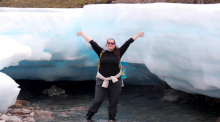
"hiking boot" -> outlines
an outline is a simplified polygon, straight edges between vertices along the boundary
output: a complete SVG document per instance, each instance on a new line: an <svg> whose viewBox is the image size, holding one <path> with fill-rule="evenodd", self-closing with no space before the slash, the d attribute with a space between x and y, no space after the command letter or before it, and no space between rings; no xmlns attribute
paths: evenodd
<svg viewBox="0 0 220 122"><path fill-rule="evenodd" d="M96 113L94 112L88 111L88 113L87 113L85 118L87 119L85 120L91 120L92 116Z"/></svg>
<svg viewBox="0 0 220 122"><path fill-rule="evenodd" d="M115 114L109 114L109 122L116 122L115 116L117 115Z"/></svg>

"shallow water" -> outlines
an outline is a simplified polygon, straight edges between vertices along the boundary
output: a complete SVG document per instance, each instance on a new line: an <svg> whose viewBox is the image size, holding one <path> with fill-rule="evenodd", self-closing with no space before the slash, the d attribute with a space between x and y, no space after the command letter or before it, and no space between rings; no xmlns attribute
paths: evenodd
<svg viewBox="0 0 220 122"><path fill-rule="evenodd" d="M118 113L116 117L117 122L215 122L218 117L219 113L216 113L207 109L207 111L205 110L206 108L199 109L196 105L185 104L181 105L179 104L167 103L161 102L159 98L155 95L151 95L139 97L136 97L137 93L134 92L135 88L131 86L123 89L121 94L118 106ZM71 110L72 108L77 107L83 107L88 108L92 101L94 96L93 92L87 94L79 94L72 97L62 98L54 98L41 95L37 95L27 100L31 103L28 105L37 108L38 106L40 110L48 110L54 113L55 117L50 120L44 120L36 118L36 122L42 122L46 121L55 122L87 122L84 117L88 110ZM92 118L94 122L106 122L108 119L108 99L106 98L98 112ZM65 112L66 114L62 116L61 112ZM154 99L148 99L152 97Z"/></svg>

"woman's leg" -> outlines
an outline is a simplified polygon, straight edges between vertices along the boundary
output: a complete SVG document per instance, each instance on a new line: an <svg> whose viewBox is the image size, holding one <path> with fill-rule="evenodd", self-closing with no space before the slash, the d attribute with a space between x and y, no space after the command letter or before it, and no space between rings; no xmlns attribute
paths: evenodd
<svg viewBox="0 0 220 122"><path fill-rule="evenodd" d="M102 87L103 80L102 80L98 78L96 78L95 94L95 97L91 105L90 106L89 111L94 112L92 113L96 113L102 104L105 98L107 93L107 89Z"/></svg>
<svg viewBox="0 0 220 122"><path fill-rule="evenodd" d="M112 83L112 81L110 81L108 88L108 93L109 105L108 109L109 117L110 120L115 118L115 116L117 112L117 105L119 100L119 96L121 92L121 82L122 84L121 76L116 83Z"/></svg>

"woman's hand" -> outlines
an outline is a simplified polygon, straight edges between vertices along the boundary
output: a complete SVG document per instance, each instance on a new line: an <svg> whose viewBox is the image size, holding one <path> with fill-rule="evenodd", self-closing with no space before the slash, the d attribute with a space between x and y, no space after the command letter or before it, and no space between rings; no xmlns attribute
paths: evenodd
<svg viewBox="0 0 220 122"><path fill-rule="evenodd" d="M83 32L81 31L80 30L77 34L77 36L82 36Z"/></svg>
<svg viewBox="0 0 220 122"><path fill-rule="evenodd" d="M136 34L140 37L143 37L144 36L144 32L140 32L140 31Z"/></svg>
<svg viewBox="0 0 220 122"><path fill-rule="evenodd" d="M144 36L144 32L140 32L140 30L137 34L132 37L133 39L134 40L135 40L139 37L143 37Z"/></svg>
<svg viewBox="0 0 220 122"><path fill-rule="evenodd" d="M78 36L82 36L87 42L90 42L92 39L86 35L81 31L80 30L77 34Z"/></svg>

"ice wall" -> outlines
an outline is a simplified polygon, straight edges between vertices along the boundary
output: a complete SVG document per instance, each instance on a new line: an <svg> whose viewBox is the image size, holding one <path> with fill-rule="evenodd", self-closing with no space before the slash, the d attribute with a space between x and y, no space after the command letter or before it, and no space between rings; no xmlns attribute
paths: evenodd
<svg viewBox="0 0 220 122"><path fill-rule="evenodd" d="M4 68L5 67L11 66L15 66L19 64L17 63L22 60L26 59L30 56L31 56L32 51L30 47L17 43L16 40L13 40L1 38L0 43L0 70Z"/></svg>
<svg viewBox="0 0 220 122"><path fill-rule="evenodd" d="M8 109L8 107L12 106L13 105L14 105L20 90L21 89L17 87L20 86L12 79L8 76L5 74L1 72L0 73L0 99L1 97L0 102L0 113L6 113Z"/></svg>
<svg viewBox="0 0 220 122"><path fill-rule="evenodd" d="M128 79L125 80L125 83L140 85L154 84L159 81L157 77L149 72L155 73L160 78L168 83L171 87L191 93L197 93L220 98L220 83L217 83L220 79L218 75L220 67L219 49L220 43L220 18L217 13L220 13L220 4L200 5L163 3L157 3L153 4L112 4L88 5L81 9L22 9L0 8L0 18L0 40L16 40L17 43L30 47L33 53L24 61L20 62L20 66L6 68L1 70L13 78L18 79L41 79L50 81L59 80L83 80L94 79L96 72L96 68L98 59L97 55L93 52L90 45L80 37L75 36L77 31L82 30L89 36L93 38L100 46L105 47L106 40L113 37L119 47L128 39L139 31L145 32L145 38L139 38L131 45L122 59L128 69Z"/></svg>
<svg viewBox="0 0 220 122"><path fill-rule="evenodd" d="M219 91L220 85L220 78L218 75L220 71L220 58L219 56L220 52L219 48L220 44L220 16L217 15L220 13L220 4L201 5L183 4L157 3L158 4L129 4L123 5L119 4L113 5L101 5L85 6L82 15L82 30L90 35L104 47L105 41L99 41L111 37L115 38L119 46L129 37L130 37L140 30L145 32L145 37L137 40L133 43L122 59L122 61L145 64L150 70L152 72L165 81L173 88L192 93L204 94L209 96L220 97ZM89 19L89 22L85 21Z"/></svg>
<svg viewBox="0 0 220 122"><path fill-rule="evenodd" d="M0 29L0 38L6 38L3 40L9 40L9 38L15 40L21 44L28 46L32 49L32 53L30 57L24 61L20 62L18 66L6 68L1 70L10 76L14 79L20 79L43 80L49 81L64 80L71 80L75 81L90 80L95 80L95 77L97 69L97 64L98 58L96 54L92 51L91 47L86 47L83 39L75 35L81 28L81 14L84 9L42 9L37 8L33 9L29 8L1 8L0 11L1 11L0 18L7 18L2 23L2 29ZM153 85L158 84L159 80L156 76L149 72L146 66L147 75L139 72L135 67L131 67L126 63L128 72L134 72L128 75L129 79L126 80L126 83L136 85ZM139 82L134 82L134 75Z"/></svg>

